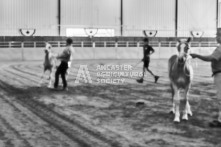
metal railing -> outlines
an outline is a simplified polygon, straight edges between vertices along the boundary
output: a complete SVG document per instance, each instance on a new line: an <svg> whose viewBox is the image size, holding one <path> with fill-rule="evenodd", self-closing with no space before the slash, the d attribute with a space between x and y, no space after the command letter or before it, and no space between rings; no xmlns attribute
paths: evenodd
<svg viewBox="0 0 221 147"><path fill-rule="evenodd" d="M74 41L73 46L74 47L115 47L141 47L143 46L143 42L135 41L120 41L116 42L112 41L97 41L93 42L89 41ZM38 41L34 42L32 41L18 42L12 41L10 42L0 42L0 48L40 48L45 47L45 42L43 41ZM159 41L153 41L155 42L150 42L150 45L154 47L175 47L177 43L178 42L172 41L168 42L166 41L157 42ZM215 47L218 45L217 42L191 42L190 45L192 47ZM65 41L48 41L52 46L53 47L64 47L65 45Z"/></svg>

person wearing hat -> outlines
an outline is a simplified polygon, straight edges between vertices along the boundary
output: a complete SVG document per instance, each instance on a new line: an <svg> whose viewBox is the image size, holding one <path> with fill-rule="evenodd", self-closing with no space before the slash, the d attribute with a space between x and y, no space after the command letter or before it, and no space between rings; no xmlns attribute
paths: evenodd
<svg viewBox="0 0 221 147"><path fill-rule="evenodd" d="M160 77L153 74L153 73L149 68L150 59L150 55L151 55L156 51L152 48L153 47L149 45L149 40L148 38L144 38L143 52L143 56L144 56L142 60L144 62L143 67L143 74L141 78L136 81L139 83L143 83L144 76L145 72L145 68L154 78L156 84L157 82L159 78Z"/></svg>
<svg viewBox="0 0 221 147"><path fill-rule="evenodd" d="M59 79L59 75L61 75L62 80L63 84L63 90L67 91L68 90L67 85L67 81L66 77L68 68L69 68L71 63L72 55L73 50L74 50L72 46L73 40L70 38L69 37L66 41L66 46L62 53L57 56L56 58L60 60L61 62L57 69L56 73L55 74L55 78L54 87L55 89L58 88Z"/></svg>
<svg viewBox="0 0 221 147"><path fill-rule="evenodd" d="M218 28L217 31L216 38L217 42L219 45L213 52L212 54L208 55L203 55L192 53L193 54L189 54L193 57L191 58L196 58L200 59L204 61L211 62L212 75L214 79L214 83L217 93L217 103L219 108L218 115L218 119L213 121L209 123L210 127L220 127L221 129L221 28Z"/></svg>

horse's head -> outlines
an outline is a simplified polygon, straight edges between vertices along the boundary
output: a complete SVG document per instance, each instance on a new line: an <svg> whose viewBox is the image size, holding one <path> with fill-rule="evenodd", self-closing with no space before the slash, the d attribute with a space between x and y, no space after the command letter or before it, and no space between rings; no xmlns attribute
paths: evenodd
<svg viewBox="0 0 221 147"><path fill-rule="evenodd" d="M190 46L189 43L191 40L191 38L186 39L188 40L178 40L177 48L178 52L178 56L179 62L185 62L186 61L189 54L190 47L188 46Z"/></svg>
<svg viewBox="0 0 221 147"><path fill-rule="evenodd" d="M51 48L52 48L51 44L47 43L46 42L45 53L47 54L51 52Z"/></svg>

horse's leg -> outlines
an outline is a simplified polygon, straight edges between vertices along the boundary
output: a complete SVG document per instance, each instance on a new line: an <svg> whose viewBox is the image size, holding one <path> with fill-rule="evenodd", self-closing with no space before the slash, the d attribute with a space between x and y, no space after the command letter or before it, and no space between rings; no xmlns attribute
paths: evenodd
<svg viewBox="0 0 221 147"><path fill-rule="evenodd" d="M42 83L45 73L46 70L44 69L42 74L41 77L39 84L39 87L41 87Z"/></svg>
<svg viewBox="0 0 221 147"><path fill-rule="evenodd" d="M173 85L174 93L174 97L173 97L175 105L175 115L174 122L180 122L180 109L179 111L180 101L179 90L177 86L173 84L172 87Z"/></svg>
<svg viewBox="0 0 221 147"><path fill-rule="evenodd" d="M190 106L188 98L189 96L189 90L190 86L191 85L187 86L184 93L185 103L184 113L182 119L184 120L188 120L188 115L192 116L192 112Z"/></svg>
<svg viewBox="0 0 221 147"><path fill-rule="evenodd" d="M50 75L49 73L49 79L48 88L52 88L52 73L53 75L52 70L51 68L49 71Z"/></svg>
<svg viewBox="0 0 221 147"><path fill-rule="evenodd" d="M51 78L51 71L49 69L49 73L48 80L52 79Z"/></svg>
<svg viewBox="0 0 221 147"><path fill-rule="evenodd" d="M171 114L174 114L175 113L175 109L174 96L174 90L172 84L170 84L172 96L172 107L170 111Z"/></svg>

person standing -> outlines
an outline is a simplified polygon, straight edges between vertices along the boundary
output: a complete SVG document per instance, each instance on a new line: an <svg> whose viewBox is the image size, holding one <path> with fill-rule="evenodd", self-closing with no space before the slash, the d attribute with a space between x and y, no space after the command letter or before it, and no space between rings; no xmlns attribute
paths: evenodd
<svg viewBox="0 0 221 147"><path fill-rule="evenodd" d="M217 34L216 39L218 44L219 44L217 48L215 49L211 55L202 55L193 53L189 55L193 56L191 57L193 58L197 58L207 62L211 62L212 75L214 79L214 83L217 93L217 102L219 109L218 113L218 117L217 120L213 120L213 121L209 123L210 127L220 127L221 129L221 28L218 28L217 30Z"/></svg>
<svg viewBox="0 0 221 147"><path fill-rule="evenodd" d="M157 82L159 78L160 77L154 74L153 73L149 68L150 59L150 55L151 55L156 51L152 48L153 47L149 45L149 40L148 38L144 38L143 52L143 56L144 56L142 60L144 62L143 67L143 74L141 78L136 81L139 83L143 83L144 76L145 72L145 68L154 78L156 84Z"/></svg>
<svg viewBox="0 0 221 147"><path fill-rule="evenodd" d="M66 46L62 53L57 56L56 58L61 61L60 65L58 67L56 72L55 73L55 78L54 87L55 89L58 88L59 80L59 76L60 74L62 79L63 85L63 90L68 91L67 85L68 86L66 77L67 73L67 71L71 63L72 56L72 52L73 48L72 46L73 40L70 38L69 37L66 41Z"/></svg>

